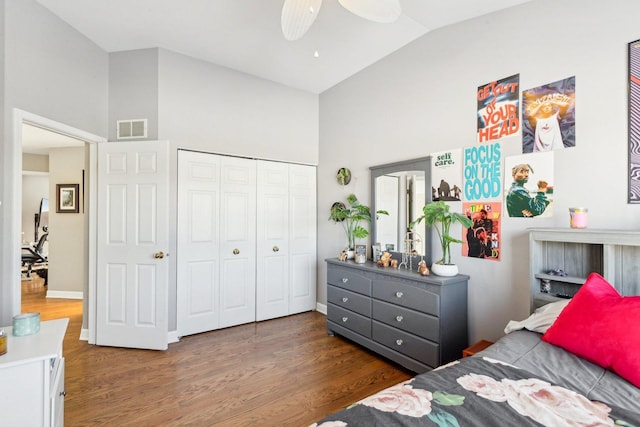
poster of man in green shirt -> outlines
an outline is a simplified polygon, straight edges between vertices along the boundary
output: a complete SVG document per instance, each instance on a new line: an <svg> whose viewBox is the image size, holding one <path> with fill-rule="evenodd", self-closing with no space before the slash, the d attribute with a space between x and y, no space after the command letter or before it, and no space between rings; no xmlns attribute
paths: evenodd
<svg viewBox="0 0 640 427"><path fill-rule="evenodd" d="M529 184L529 181L533 181L532 177L535 173L531 163L517 162L511 164L511 171L512 181L510 185L505 183L506 192L505 203L506 212L509 217L522 217L526 218L539 216L550 217L551 213L550 205L552 202L551 197L553 193L553 187L550 183L551 177L540 175L542 178L535 180L535 184ZM546 167L550 161L552 167L553 157L544 156L549 158L545 159ZM529 155L527 157L532 159L537 155ZM506 166L505 170L510 170Z"/></svg>

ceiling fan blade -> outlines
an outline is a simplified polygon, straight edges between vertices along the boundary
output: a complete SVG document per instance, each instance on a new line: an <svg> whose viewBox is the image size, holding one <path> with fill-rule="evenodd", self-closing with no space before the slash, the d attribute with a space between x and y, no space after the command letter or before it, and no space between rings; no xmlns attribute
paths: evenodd
<svg viewBox="0 0 640 427"><path fill-rule="evenodd" d="M381 23L392 23L398 19L402 12L401 6L399 0L339 0L339 3L346 9L356 15L368 20Z"/></svg>
<svg viewBox="0 0 640 427"><path fill-rule="evenodd" d="M285 0L282 10L281 19L281 25L283 34L286 39L292 41L297 40L303 37L309 29L315 20L322 4L322 0Z"/></svg>

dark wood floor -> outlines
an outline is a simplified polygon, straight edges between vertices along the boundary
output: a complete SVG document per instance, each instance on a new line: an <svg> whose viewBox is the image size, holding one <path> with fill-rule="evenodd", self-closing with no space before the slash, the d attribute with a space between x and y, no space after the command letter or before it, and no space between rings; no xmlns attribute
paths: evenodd
<svg viewBox="0 0 640 427"><path fill-rule="evenodd" d="M80 340L82 301L47 298L41 278L23 282L22 312L40 312L42 321L67 316L70 320L64 343L66 373L65 426L84 426L305 426L368 395L411 377L411 373L341 338L327 336L324 315L313 312L190 336L170 345L166 352L92 346Z"/></svg>

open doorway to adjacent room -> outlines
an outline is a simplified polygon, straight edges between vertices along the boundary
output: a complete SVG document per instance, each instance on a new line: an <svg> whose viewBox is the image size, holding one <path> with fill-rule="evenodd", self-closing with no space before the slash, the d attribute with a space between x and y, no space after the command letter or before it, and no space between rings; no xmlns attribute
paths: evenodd
<svg viewBox="0 0 640 427"><path fill-rule="evenodd" d="M86 281L86 257L84 185L86 170L86 142L33 124L22 123L22 144L21 281L22 312L31 311L40 312L42 317L64 317L82 311L83 288ZM71 193L62 193L73 197L67 210L60 210L60 186L69 186ZM55 307L56 313L46 313ZM68 308L60 312L61 305Z"/></svg>

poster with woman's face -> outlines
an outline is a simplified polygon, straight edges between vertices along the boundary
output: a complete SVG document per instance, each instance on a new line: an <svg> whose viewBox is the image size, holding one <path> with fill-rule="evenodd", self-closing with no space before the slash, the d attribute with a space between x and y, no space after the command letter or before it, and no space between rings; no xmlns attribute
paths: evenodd
<svg viewBox="0 0 640 427"><path fill-rule="evenodd" d="M576 143L575 134L575 77L571 77L524 91L522 95L523 104L522 113L522 153L528 153L546 151L574 147Z"/></svg>

